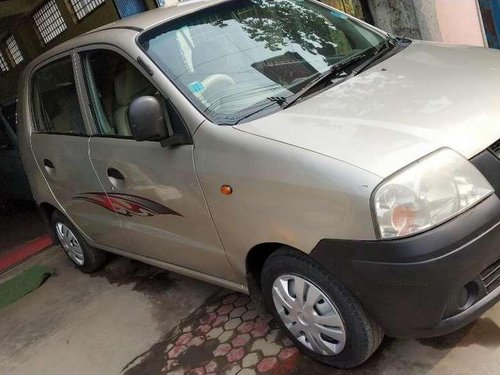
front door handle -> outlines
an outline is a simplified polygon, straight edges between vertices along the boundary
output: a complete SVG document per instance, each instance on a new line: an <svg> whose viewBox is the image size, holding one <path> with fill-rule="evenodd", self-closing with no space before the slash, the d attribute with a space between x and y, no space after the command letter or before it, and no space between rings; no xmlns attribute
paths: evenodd
<svg viewBox="0 0 500 375"><path fill-rule="evenodd" d="M45 168L48 174L53 175L55 172L55 167L51 160L45 159L44 158L43 163Z"/></svg>
<svg viewBox="0 0 500 375"><path fill-rule="evenodd" d="M109 168L107 171L108 177L110 177L119 180L125 180L125 178L121 172L116 169L112 168Z"/></svg>

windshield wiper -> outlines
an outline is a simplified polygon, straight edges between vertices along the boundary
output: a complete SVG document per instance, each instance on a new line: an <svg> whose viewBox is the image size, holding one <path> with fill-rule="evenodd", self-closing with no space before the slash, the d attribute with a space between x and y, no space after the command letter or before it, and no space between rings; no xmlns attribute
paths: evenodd
<svg viewBox="0 0 500 375"><path fill-rule="evenodd" d="M279 107L277 108L281 107L286 100L286 98L282 97L276 97L272 96L274 97L269 97L262 101L262 106L251 112L239 118L233 122L227 125L233 125L231 126L237 125L242 122L242 121L251 117L257 114L258 113L270 108L270 107L278 105Z"/></svg>
<svg viewBox="0 0 500 375"><path fill-rule="evenodd" d="M384 44L374 53L374 55L358 66L352 71L351 75L354 76L359 74L371 65L373 62L377 60L383 55L390 51L396 44L390 39L386 39Z"/></svg>
<svg viewBox="0 0 500 375"><path fill-rule="evenodd" d="M366 53L362 53L353 56L353 57L343 60L333 65L325 72L321 74L316 78L311 81L304 87L299 91L293 95L289 96L281 105L282 109L286 109L292 105L306 94L312 89L320 84L325 81L334 78L347 67L367 57Z"/></svg>
<svg viewBox="0 0 500 375"><path fill-rule="evenodd" d="M381 56L390 50L396 45L396 42L388 38L381 44L370 48L358 54L338 62L333 65L325 72L319 75L311 81L303 88L295 94L288 97L269 97L262 101L263 105L254 111L247 114L228 125L236 125L260 112L268 109L273 106L278 105L281 109L285 109L289 107L304 96L312 89L326 80L335 78L348 67L362 60L368 59L353 69L351 73L343 78L345 79L358 74L365 69Z"/></svg>
<svg viewBox="0 0 500 375"><path fill-rule="evenodd" d="M350 76L358 74L373 62L380 57L380 53L390 49L390 43L387 39L382 45L370 48L364 52L358 54L346 59L340 61L331 66L328 70L317 77L310 82L303 88L295 94L288 97L281 106L282 110L289 107L308 93L312 89L327 80L331 80L336 77L348 67L362 60L368 59L362 64L354 69L350 75L344 78L349 78Z"/></svg>

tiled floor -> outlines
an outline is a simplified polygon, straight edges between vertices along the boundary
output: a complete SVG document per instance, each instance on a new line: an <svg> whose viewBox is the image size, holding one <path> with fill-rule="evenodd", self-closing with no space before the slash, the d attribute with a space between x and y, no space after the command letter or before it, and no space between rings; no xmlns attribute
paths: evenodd
<svg viewBox="0 0 500 375"><path fill-rule="evenodd" d="M259 315L247 296L235 293L222 292L207 301L204 305L189 317L183 320L173 332L123 369L126 375L158 374L179 375L211 375L215 374L242 375L267 374L271 375L394 374L497 374L500 365L500 329L497 323L500 319L500 308L495 308L475 323L453 334L439 338L420 340L403 340L385 339L380 348L371 359L358 368L350 370L341 370L329 368L302 355L268 315L264 316Z"/></svg>
<svg viewBox="0 0 500 375"><path fill-rule="evenodd" d="M279 328L269 315L259 315L248 296L235 293L226 294L222 293L208 301L194 314L177 328L175 333L163 342L164 354L155 356L150 353L145 353L139 365L133 366L126 371L126 375L151 373L152 369L162 366L159 372L169 374L190 374L194 375L233 374L250 375L258 373L263 374L281 372L295 368L300 356L297 350Z"/></svg>

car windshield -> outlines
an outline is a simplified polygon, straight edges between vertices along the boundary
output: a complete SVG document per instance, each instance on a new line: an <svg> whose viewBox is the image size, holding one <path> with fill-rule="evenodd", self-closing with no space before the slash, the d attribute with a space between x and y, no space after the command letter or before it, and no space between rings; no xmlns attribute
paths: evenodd
<svg viewBox="0 0 500 375"><path fill-rule="evenodd" d="M170 79L194 104L211 121L218 124L235 124L265 109L275 110L287 98L300 91L305 85L337 63L385 43L386 37L345 14L309 0L235 0L210 7L159 26L142 34L139 39L140 46Z"/></svg>

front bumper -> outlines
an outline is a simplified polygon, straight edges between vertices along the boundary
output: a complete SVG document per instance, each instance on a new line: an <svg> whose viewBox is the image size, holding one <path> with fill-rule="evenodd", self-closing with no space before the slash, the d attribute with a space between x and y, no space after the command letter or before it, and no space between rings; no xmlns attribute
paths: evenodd
<svg viewBox="0 0 500 375"><path fill-rule="evenodd" d="M394 240L362 241L322 240L310 254L327 268L351 290L367 310L382 326L390 337L427 337L443 335L459 329L477 318L500 299L500 252L500 187L497 183L500 175L500 161L488 151L471 160L495 186L496 194L454 219L427 232L407 238Z"/></svg>

